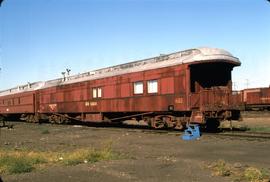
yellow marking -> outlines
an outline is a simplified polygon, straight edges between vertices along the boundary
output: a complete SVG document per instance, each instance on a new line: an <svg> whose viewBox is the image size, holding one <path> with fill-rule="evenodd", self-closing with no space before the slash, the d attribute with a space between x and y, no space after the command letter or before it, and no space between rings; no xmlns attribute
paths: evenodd
<svg viewBox="0 0 270 182"><path fill-rule="evenodd" d="M175 103L178 104L182 104L183 102L183 98L181 97L179 98L175 98Z"/></svg>

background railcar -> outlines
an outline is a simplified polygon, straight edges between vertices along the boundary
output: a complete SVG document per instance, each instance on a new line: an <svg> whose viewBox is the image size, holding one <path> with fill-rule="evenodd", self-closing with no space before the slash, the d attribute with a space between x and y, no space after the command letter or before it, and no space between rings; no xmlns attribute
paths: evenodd
<svg viewBox="0 0 270 182"><path fill-rule="evenodd" d="M241 91L241 95L243 104L244 106L244 110L270 110L270 87L268 87L263 88L255 88L245 89Z"/></svg>
<svg viewBox="0 0 270 182"><path fill-rule="evenodd" d="M53 123L62 123L72 119L88 122L95 121L121 121L132 118L139 120L143 119L151 126L157 128L165 127L182 128L187 122L206 123L208 127L217 127L220 121L228 119L239 119L240 115L239 109L237 104L233 98L232 89L231 72L233 67L241 65L239 60L226 51L220 49L210 48L199 48L174 53L106 68L81 74L43 82L38 82L24 88L24 92L17 93L15 88L13 92L7 93L0 92L0 98L13 97L17 94L33 94L32 107L32 112L26 113L19 109L9 114L23 114L22 119L33 121L38 121L42 119L48 119ZM6 105L1 108L4 110L8 107ZM1 112L2 115L7 113Z"/></svg>
<svg viewBox="0 0 270 182"><path fill-rule="evenodd" d="M28 119L30 120L34 119L32 118L35 114L35 93L32 91L29 92L25 92L13 94L12 95L0 96L0 116L3 117L8 117L14 119L21 117L21 115L26 115L31 118Z"/></svg>

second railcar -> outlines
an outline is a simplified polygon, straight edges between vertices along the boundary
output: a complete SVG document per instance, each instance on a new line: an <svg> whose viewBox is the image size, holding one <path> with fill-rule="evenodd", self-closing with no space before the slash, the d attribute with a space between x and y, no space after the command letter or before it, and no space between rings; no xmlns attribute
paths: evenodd
<svg viewBox="0 0 270 182"><path fill-rule="evenodd" d="M266 110L270 111L270 87L266 87L262 88L253 88L245 89L241 91L242 100L244 107L245 110Z"/></svg>

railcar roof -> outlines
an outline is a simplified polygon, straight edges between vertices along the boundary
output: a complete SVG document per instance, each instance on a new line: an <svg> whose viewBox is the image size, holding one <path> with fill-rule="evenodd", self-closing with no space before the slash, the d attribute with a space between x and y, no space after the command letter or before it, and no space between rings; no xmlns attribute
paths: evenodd
<svg viewBox="0 0 270 182"><path fill-rule="evenodd" d="M155 57L127 63L96 70L88 72L67 77L65 81L61 78L56 79L47 81L43 81L32 83L30 83L6 90L0 92L0 96L8 95L12 94L19 93L41 89L60 85L64 85L84 81L97 79L114 76L129 73L160 68L172 66L182 64L197 64L211 61L216 62L227 62L235 66L239 66L241 64L238 58L235 57L230 53L222 49L215 48L201 47L202 48L190 49L186 50L168 54L163 54Z"/></svg>

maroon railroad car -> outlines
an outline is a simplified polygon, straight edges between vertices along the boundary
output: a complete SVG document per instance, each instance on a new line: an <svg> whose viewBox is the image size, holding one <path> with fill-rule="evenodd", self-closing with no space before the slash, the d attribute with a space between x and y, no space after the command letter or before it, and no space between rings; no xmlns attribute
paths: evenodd
<svg viewBox="0 0 270 182"><path fill-rule="evenodd" d="M241 91L242 99L245 109L246 110L270 110L270 87L266 88L255 88L245 89Z"/></svg>
<svg viewBox="0 0 270 182"><path fill-rule="evenodd" d="M173 53L110 67L63 78L21 86L22 89L15 88L0 92L0 100L13 99L27 95L32 95L32 103L31 110L22 110L26 106L18 107L24 103L15 104L13 100L9 106L8 104L0 105L0 114L7 116L14 114L23 114L22 119L33 121L38 121L41 119L47 119L51 122L63 123L71 119L89 122L93 121L120 122L124 120L133 118L139 120L143 119L151 126L155 128L169 127L176 128L181 128L188 122L192 122L204 124L208 127L217 127L220 121L227 120L238 120L240 116L240 112L237 104L233 98L232 89L231 72L233 68L241 64L238 59L225 50L213 48L197 48Z"/></svg>
<svg viewBox="0 0 270 182"><path fill-rule="evenodd" d="M4 96L0 96L0 118L7 117L7 116L12 117L17 117L22 115L20 114L25 114L27 115L32 114L32 116L34 116L33 113L35 113L35 95L33 91L28 91L30 92L24 92L12 94L6 94ZM8 90L7 93L9 92L11 93L12 91L13 90ZM1 92L4 93L6 92Z"/></svg>

